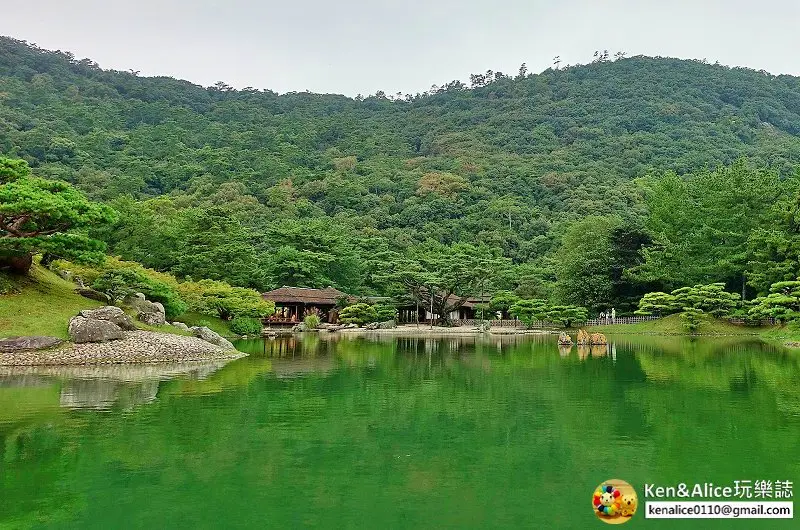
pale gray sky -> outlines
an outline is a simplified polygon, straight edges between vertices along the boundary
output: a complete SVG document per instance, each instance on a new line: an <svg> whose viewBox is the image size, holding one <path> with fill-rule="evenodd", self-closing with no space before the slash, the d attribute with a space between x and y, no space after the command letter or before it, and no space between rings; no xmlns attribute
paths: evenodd
<svg viewBox="0 0 800 530"><path fill-rule="evenodd" d="M589 63L595 49L641 54L703 59L781 73L800 74L797 52L800 48L800 3L796 0L402 0L287 0L283 1L229 0L0 0L0 34L33 42L44 48L70 51L80 58L88 57L106 68L139 70L142 75L168 75L206 85L222 80L235 87L268 88L280 92L305 90L364 95L383 89L386 93L426 91L430 86L490 69L514 74L523 61L533 73L549 67L555 55L560 55L564 64Z"/></svg>

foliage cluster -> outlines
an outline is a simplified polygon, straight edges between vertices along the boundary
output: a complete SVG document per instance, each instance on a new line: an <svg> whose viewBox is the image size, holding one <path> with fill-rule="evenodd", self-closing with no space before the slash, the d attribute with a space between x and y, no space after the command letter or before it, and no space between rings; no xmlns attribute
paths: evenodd
<svg viewBox="0 0 800 530"><path fill-rule="evenodd" d="M587 309L583 307L564 305L556 305L541 299L521 299L511 305L509 311L511 315L518 319L530 329L537 322L546 322L568 328L587 319L588 315Z"/></svg>
<svg viewBox="0 0 800 530"><path fill-rule="evenodd" d="M46 252L71 259L98 259L104 243L114 254L181 279L180 297L192 308L229 318L238 312L254 318L268 311L251 295L191 280L197 279L262 290L284 285L338 288L355 295L401 295L441 314L440 325L471 296L509 290L523 299L545 299L551 304L630 313L644 294L718 283L748 299L769 295L771 285L800 277L800 202L795 168L800 161L800 86L796 77L666 58L635 57L510 76L494 72L472 76L471 89L456 80L400 100L381 94L359 97L233 89L223 84L206 88L169 78L146 78L127 72L108 71L66 53L46 51L13 39L0 37L0 151L29 164L8 160L0 163L0 215L15 218L5 228L14 228L26 209L59 211L57 227L44 217L25 219L29 237L3 238L6 252ZM103 204L90 205L76 190ZM511 309L509 301L496 306L500 312Z"/></svg>

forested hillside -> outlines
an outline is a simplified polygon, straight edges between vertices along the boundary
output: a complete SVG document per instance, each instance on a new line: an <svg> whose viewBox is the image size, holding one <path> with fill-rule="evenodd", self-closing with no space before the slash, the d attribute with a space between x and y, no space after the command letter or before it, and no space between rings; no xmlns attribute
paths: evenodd
<svg viewBox="0 0 800 530"><path fill-rule="evenodd" d="M472 88L455 81L414 96L350 98L344 96L231 89L223 84L208 88L169 78L144 78L132 72L109 71L65 53L45 51L10 38L0 38L0 154L26 159L37 175L72 182L91 198L109 203L120 215L115 225L98 233L115 254L182 277L210 278L262 289L288 284L317 287L331 285L358 294L385 294L391 289L386 271L397 258L423 246L445 255L453 244L467 242L512 264L492 276L492 287L600 309L615 304L620 308L650 289L670 289L698 282L724 281L730 289L762 294L772 281L796 278L796 166L800 160L800 78L674 59L636 57L511 76L492 72L472 76Z"/></svg>

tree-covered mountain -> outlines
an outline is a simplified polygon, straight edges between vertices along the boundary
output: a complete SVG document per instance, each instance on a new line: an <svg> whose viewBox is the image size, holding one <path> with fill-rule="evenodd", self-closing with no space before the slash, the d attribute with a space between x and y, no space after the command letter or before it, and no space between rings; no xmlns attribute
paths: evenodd
<svg viewBox="0 0 800 530"><path fill-rule="evenodd" d="M110 71L66 53L46 51L13 39L0 37L0 154L26 159L38 176L67 180L97 200L109 202L121 215L115 226L98 234L120 256L180 275L221 279L262 289L286 283L311 286L333 285L357 293L387 293L383 264L430 239L444 244L477 243L499 251L516 266L512 274L498 275L497 284L530 295L564 299L579 291L589 308L624 302L647 288L680 284L682 267L704 257L696 254L721 242L736 241L735 256L722 266L687 272L686 281L724 281L739 291L752 260L747 245L754 227L753 215L735 238L708 230L675 260L667 235L683 236L679 226L665 227L663 204L670 195L659 176L674 171L680 181L719 184L714 193L735 205L736 183L758 174L773 186L767 205L756 196L735 218L757 211L763 224L772 222L772 205L793 201L795 167L800 161L800 78L676 59L635 57L513 76L492 72L472 76L472 88L455 81L414 96L387 98L384 94L352 99L345 96L232 89L222 83L206 88L170 78L145 78L133 72ZM703 200L704 188L688 185L685 221L721 213ZM744 156L749 161L737 170L703 171L733 164ZM582 241L598 255L570 253ZM576 290L572 285L594 276L599 284Z"/></svg>

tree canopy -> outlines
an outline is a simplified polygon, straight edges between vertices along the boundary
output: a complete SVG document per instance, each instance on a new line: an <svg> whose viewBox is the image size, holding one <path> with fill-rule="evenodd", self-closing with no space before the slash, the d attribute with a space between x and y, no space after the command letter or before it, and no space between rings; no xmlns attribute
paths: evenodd
<svg viewBox="0 0 800 530"><path fill-rule="evenodd" d="M30 264L30 256L35 252L82 261L98 260L104 257L105 246L102 242L86 237L85 228L113 221L114 216L113 210L107 206L90 202L83 194L68 183L44 179L31 176L28 166L22 161L0 157L0 265L4 258L22 258L22 263Z"/></svg>
<svg viewBox="0 0 800 530"><path fill-rule="evenodd" d="M306 287L333 286L356 295L387 295L405 284L405 294L446 312L466 296L509 289L519 296L599 311L616 306L619 314L631 312L643 294L718 283L748 299L767 294L772 284L798 278L797 165L800 160L800 84L797 77L669 58L623 57L531 73L524 67L515 78L494 71L470 75L470 84L450 80L419 94L388 98L384 92L365 97L233 89L223 83L208 88L167 77L151 78L100 68L92 62L4 37L0 39L0 152L16 160L0 161L0 176L9 214L2 245L13 252L50 252L75 259L97 258L105 243L111 253L186 280L206 278L264 291L285 284ZM52 208L57 216L24 221L35 237L12 236L23 209L19 196L33 196L28 208ZM106 206L85 202L77 191L120 212L114 223ZM438 295L452 291L455 303Z"/></svg>

